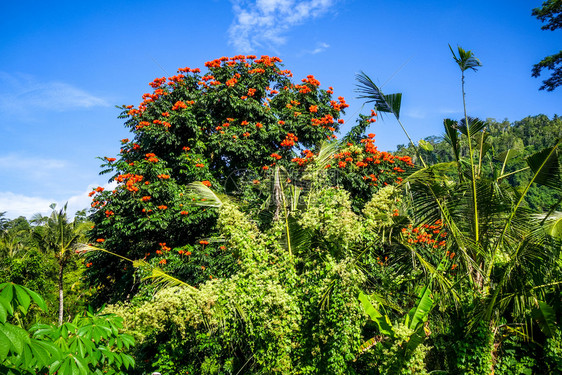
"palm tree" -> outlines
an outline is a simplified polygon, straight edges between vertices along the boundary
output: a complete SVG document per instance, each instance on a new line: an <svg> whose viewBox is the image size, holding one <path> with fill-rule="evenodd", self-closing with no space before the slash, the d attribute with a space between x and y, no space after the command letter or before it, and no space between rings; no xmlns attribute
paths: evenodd
<svg viewBox="0 0 562 375"><path fill-rule="evenodd" d="M454 296L464 292L474 294L476 303L472 307L468 327L469 331L480 322L485 322L496 331L501 317L509 310L514 321L527 322L529 310L534 312L540 327L547 333L554 326L552 309L546 302L546 288L561 283L548 278L557 264L559 247L548 245L558 235L557 226L562 218L562 214L556 212L554 206L547 214L534 212L525 205L525 198L531 186L537 184L560 190L562 175L559 160L559 142L527 158L527 168L510 172L508 163L516 153L515 149L499 155L490 155L491 145L486 142L485 122L467 116L464 86L464 72L469 69L475 70L481 65L471 52L459 48L459 56L453 55L461 70L464 119L458 122L447 118L444 122L446 139L451 146L455 162L427 165L422 161L423 167L408 177L403 185L411 201L411 219L417 224L431 224L440 219L448 229L447 254L456 254L455 266L458 277L454 287L441 277L443 269L426 258L412 245L404 242L402 246L410 251L429 275L442 284L442 290L448 290ZM387 102L394 97L383 95L370 79L359 79L361 93L377 102L375 108L398 115ZM508 185L506 176L531 170L532 177L526 186L515 187ZM468 145L467 155L462 154L461 141Z"/></svg>
<svg viewBox="0 0 562 375"><path fill-rule="evenodd" d="M83 238L88 224L78 215L70 222L66 213L67 204L59 211L55 210L56 204L52 204L50 207L52 211L51 215L39 221L45 223L35 228L33 235L37 241L40 249L45 252L53 255L57 261L59 267L58 278L59 304L59 315L58 319L59 325L62 325L64 316L64 307L63 278L65 268L73 255L75 250Z"/></svg>

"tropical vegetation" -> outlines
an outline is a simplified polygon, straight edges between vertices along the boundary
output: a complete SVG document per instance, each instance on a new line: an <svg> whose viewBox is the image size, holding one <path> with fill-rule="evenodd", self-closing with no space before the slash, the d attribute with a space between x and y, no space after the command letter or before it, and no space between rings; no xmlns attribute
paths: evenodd
<svg viewBox="0 0 562 375"><path fill-rule="evenodd" d="M122 140L119 154L100 158L111 185L93 189L90 216L78 212L70 222L65 207L44 218L5 220L0 214L2 266L6 271L0 285L0 362L5 373L213 374L562 374L561 292L561 222L560 117L533 116L512 124L471 118L466 96L466 79L482 65L471 51L449 47L460 72L462 119L444 119L444 135L414 143L400 117L401 93L385 94L365 72L357 76L357 93L373 106L338 140L347 102L310 75L296 82L279 58L248 56L225 57L207 62L205 74L199 68L181 68L175 76L155 79L139 105L119 107L132 136ZM378 151L371 128L381 113L395 119L411 141L393 153Z"/></svg>

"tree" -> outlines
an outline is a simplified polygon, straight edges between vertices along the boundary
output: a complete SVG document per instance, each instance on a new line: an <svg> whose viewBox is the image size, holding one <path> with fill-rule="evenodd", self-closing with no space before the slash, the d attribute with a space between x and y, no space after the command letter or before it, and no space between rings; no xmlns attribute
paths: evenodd
<svg viewBox="0 0 562 375"><path fill-rule="evenodd" d="M64 316L64 271L74 254L74 250L78 247L76 246L86 238L84 236L88 226L79 213L75 216L72 222L69 222L66 210L66 205L59 211L55 210L56 204L51 205L52 212L50 216L44 220L45 224L35 228L33 235L42 251L52 254L55 258L58 264L58 281L59 303L58 319L59 325L62 325Z"/></svg>
<svg viewBox="0 0 562 375"><path fill-rule="evenodd" d="M6 212L0 212L0 231L2 231L4 230L6 225L9 221L10 220L5 217Z"/></svg>
<svg viewBox="0 0 562 375"><path fill-rule="evenodd" d="M545 69L552 71L551 77L543 81L543 85L539 88L542 90L552 91L562 84L562 51L546 57L533 67L532 74L533 77L539 77L542 71ZM533 9L532 15L541 21L547 23L541 27L544 30L549 30L553 31L561 27L562 27L562 0L548 0L543 3L542 7Z"/></svg>
<svg viewBox="0 0 562 375"><path fill-rule="evenodd" d="M93 241L108 250L128 258L165 261L164 256L174 248L190 253L189 264L175 269L175 275L196 285L207 277L201 270L202 266L217 276L229 276L236 259L211 247L204 253L193 252L191 248L213 232L217 211L196 205L197 197L186 188L192 182L202 182L219 193L227 193L240 199L246 211L261 212L271 218L276 212L261 209L270 194L261 183L276 166L282 166L290 172L289 178L313 159L323 141L334 140L343 120L337 118L347 106L343 97L333 100L333 88L322 89L318 80L310 74L298 83L291 82L292 72L280 68L280 59L274 57L236 56L207 62L208 73L200 74L199 68L181 68L176 76L155 79L150 85L154 91L143 95L143 101L137 108L126 106L122 115L135 138L122 140L122 148L117 158L104 157L104 172L112 174L111 181L117 182L117 188L109 192L100 187L92 191L94 212L92 218L95 226L90 233ZM117 258L101 253L90 255L89 280L102 288L100 295L105 298L124 299L138 292L139 283L134 281L134 270ZM345 177L348 171L372 168L368 174L348 180L350 185L357 187L375 183L380 170L378 163L389 164L395 157L377 150L372 139L341 155L328 167ZM399 172L391 168L408 165L408 157L388 168L388 182L384 179L379 183L392 183ZM362 122L367 125L376 120L371 115ZM361 153L371 161L359 159L361 149L370 151Z"/></svg>

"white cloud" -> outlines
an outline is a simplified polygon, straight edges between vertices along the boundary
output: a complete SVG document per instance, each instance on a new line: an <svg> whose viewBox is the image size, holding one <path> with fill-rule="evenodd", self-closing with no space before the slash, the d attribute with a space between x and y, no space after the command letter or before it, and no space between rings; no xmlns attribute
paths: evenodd
<svg viewBox="0 0 562 375"><path fill-rule="evenodd" d="M62 208L67 202L67 213L71 219L76 212L85 209L90 208L92 198L88 194L99 185L91 183L86 190L78 194L71 196L67 199L63 200L59 200L42 197L27 196L10 192L0 192L0 212L6 212L6 217L11 219L23 216L29 218L38 212L44 215L49 215L51 211L49 206L53 203L57 203L57 209ZM114 182L103 185L104 189L112 190L118 185Z"/></svg>
<svg viewBox="0 0 562 375"><path fill-rule="evenodd" d="M13 75L5 72L0 72L0 111L12 114L23 115L28 115L39 109L60 112L79 109L84 109L101 106L109 106L108 100L90 94L83 90L66 83L54 81L48 82L41 82L36 80L33 76L22 74Z"/></svg>
<svg viewBox="0 0 562 375"><path fill-rule="evenodd" d="M325 50L330 47L330 45L326 43L319 43L315 49L309 52L312 54L317 54L324 51Z"/></svg>
<svg viewBox="0 0 562 375"><path fill-rule="evenodd" d="M40 213L44 215L48 214L50 212L49 205L55 201L51 199L39 197L30 197L10 192L0 192L0 212L6 212L6 217L13 219L20 216L24 216L29 218L36 213Z"/></svg>
<svg viewBox="0 0 562 375"><path fill-rule="evenodd" d="M304 1L286 0L232 0L235 19L229 30L230 43L243 53L253 52L258 47L265 45L280 45L285 43L286 39L283 34L287 32L290 28L322 15L331 9L337 0L308 0Z"/></svg>

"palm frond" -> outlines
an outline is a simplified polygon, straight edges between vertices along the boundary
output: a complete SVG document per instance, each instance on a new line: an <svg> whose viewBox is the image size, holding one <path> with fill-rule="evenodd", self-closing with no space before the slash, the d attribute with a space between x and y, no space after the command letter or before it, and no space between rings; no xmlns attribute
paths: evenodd
<svg viewBox="0 0 562 375"><path fill-rule="evenodd" d="M188 185L188 189L192 192L196 194L200 199L193 204L207 207L214 207L218 208L222 207L226 199L226 196L220 196L204 184L200 182L193 182Z"/></svg>
<svg viewBox="0 0 562 375"><path fill-rule="evenodd" d="M152 280L154 284L158 286L163 288L174 287L186 287L191 289L197 292L197 289L187 283L168 274L161 269L157 267L152 267L151 272L148 276L144 277L143 280Z"/></svg>
<svg viewBox="0 0 562 375"><path fill-rule="evenodd" d="M478 67L483 66L480 62L474 55L472 51L466 50L457 45L458 51L458 58L450 44L449 47L453 55L455 61L458 65L462 72L463 72L469 69L476 71Z"/></svg>
<svg viewBox="0 0 562 375"><path fill-rule="evenodd" d="M529 156L526 160L529 166L534 174L533 181L537 183L559 191L562 189L562 173L559 160L559 151L558 147L561 141L558 141L554 147L547 148Z"/></svg>
<svg viewBox="0 0 562 375"><path fill-rule="evenodd" d="M379 87L363 72L361 72L355 76L359 83L356 91L360 93L359 99L367 99L367 102L375 102L375 109L380 112L391 113L399 120L400 112L402 93L396 93L387 95L383 94Z"/></svg>
<svg viewBox="0 0 562 375"><path fill-rule="evenodd" d="M151 273L142 280L153 280L157 285L169 287L174 286L178 286L187 287L193 290L197 291L197 289L183 281L176 278L166 273L159 268L151 265L143 259L133 260L116 253L110 251L102 248L87 244L82 244L80 248L76 251L81 254L93 251L100 251L115 256L131 263L132 263L133 267L147 270Z"/></svg>
<svg viewBox="0 0 562 375"><path fill-rule="evenodd" d="M486 127L486 123L478 118L467 117L467 121L461 120L458 126L459 131L464 135L468 137L472 137Z"/></svg>
<svg viewBox="0 0 562 375"><path fill-rule="evenodd" d="M446 141L451 145L455 159L458 163L460 155L460 148L458 132L458 124L456 121L449 119L445 119L443 121L446 133Z"/></svg>

